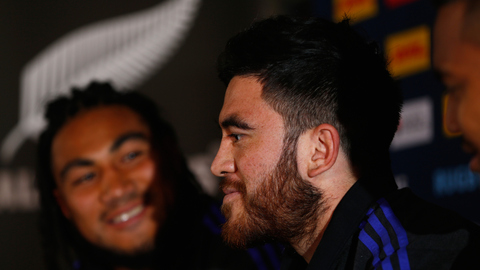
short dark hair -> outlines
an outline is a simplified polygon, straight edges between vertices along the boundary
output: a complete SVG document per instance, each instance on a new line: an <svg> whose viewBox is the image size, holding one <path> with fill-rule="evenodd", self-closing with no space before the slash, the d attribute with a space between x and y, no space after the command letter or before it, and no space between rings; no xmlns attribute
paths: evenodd
<svg viewBox="0 0 480 270"><path fill-rule="evenodd" d="M287 132L286 136L297 137L305 131L323 123L329 123L339 131L342 148L348 156L358 175L374 172L375 168L382 167L378 163L387 163L390 172L389 148L399 122L402 99L401 90L386 68L386 61L376 43L368 42L350 26L347 19L337 23L318 18L306 18L278 16L257 22L229 40L224 50L220 55L217 62L219 77L227 85L234 76L255 76L263 85L262 98L283 117Z"/></svg>
<svg viewBox="0 0 480 270"><path fill-rule="evenodd" d="M39 189L41 206L40 219L40 229L42 234L45 257L47 269L71 269L80 251L82 244L78 244L79 233L75 230L70 222L63 215L53 194L56 184L52 173L51 154L52 144L56 134L66 123L80 112L101 106L116 105L123 105L137 113L150 129L153 138L152 146L161 158L162 173L169 174L165 177L162 177L162 181L171 181L175 194L175 201L181 203L187 203L195 200L201 192L201 190L187 166L184 158L180 152L174 131L170 124L161 118L154 102L136 91L118 92L108 83L93 82L84 89L73 89L70 97L61 97L55 100L48 105L45 116L49 124L39 137L37 157L36 184Z"/></svg>

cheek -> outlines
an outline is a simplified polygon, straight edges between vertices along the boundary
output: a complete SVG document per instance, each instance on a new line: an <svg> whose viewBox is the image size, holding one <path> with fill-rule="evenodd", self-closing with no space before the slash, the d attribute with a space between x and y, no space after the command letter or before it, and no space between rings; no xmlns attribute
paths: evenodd
<svg viewBox="0 0 480 270"><path fill-rule="evenodd" d="M150 198L153 199L153 204L159 207L165 207L165 205L169 205L173 200L174 195L172 191L173 187L168 184L167 180L163 178L160 166L158 166L154 159L149 159L136 168L134 172L132 172L131 177L135 180L138 191L142 194L150 194Z"/></svg>
<svg viewBox="0 0 480 270"><path fill-rule="evenodd" d="M132 178L137 180L136 181L137 186L143 190L148 188L152 183L154 179L159 178L159 170L157 170L156 165L153 159L147 159L134 170L131 174Z"/></svg>
<svg viewBox="0 0 480 270"><path fill-rule="evenodd" d="M459 100L458 107L458 120L461 124L464 133L472 139L480 137L480 78L478 72L478 68L479 62L472 62L468 61L474 59L471 57L463 60L471 65L469 65L469 70L464 72L468 74L468 79L464 90Z"/></svg>
<svg viewBox="0 0 480 270"><path fill-rule="evenodd" d="M471 116L477 120L476 123L480 123L480 78L477 78L474 85L469 89L469 93L466 98L466 102L468 102L468 106L471 111L470 112Z"/></svg>
<svg viewBox="0 0 480 270"><path fill-rule="evenodd" d="M275 170L280 154L275 151L270 151L260 150L256 152L251 152L247 154L240 156L237 163L239 175L245 184L247 188L247 192L257 189L260 184Z"/></svg>
<svg viewBox="0 0 480 270"><path fill-rule="evenodd" d="M476 97L466 97L461 104L459 104L458 113L458 117L461 127L462 125L462 130L465 135L470 140L478 139L480 136L480 95Z"/></svg>
<svg viewBox="0 0 480 270"><path fill-rule="evenodd" d="M255 175L257 171L261 170L264 166L264 160L265 158L259 150L254 148L244 149L246 150L241 149L236 152L235 156L236 164L240 172L249 175Z"/></svg>
<svg viewBox="0 0 480 270"><path fill-rule="evenodd" d="M71 221L86 235L92 228L96 227L96 223L99 219L101 215L102 211L98 196L95 192L90 191L88 192L73 192L68 195L68 200L65 202L65 206L69 212Z"/></svg>

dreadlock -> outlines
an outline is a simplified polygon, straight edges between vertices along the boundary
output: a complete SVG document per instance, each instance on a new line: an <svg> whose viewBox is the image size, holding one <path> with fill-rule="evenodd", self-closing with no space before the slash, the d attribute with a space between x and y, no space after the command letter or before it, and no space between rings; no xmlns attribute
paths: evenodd
<svg viewBox="0 0 480 270"><path fill-rule="evenodd" d="M151 130L153 139L152 146L158 153L162 158L162 167L171 168L168 173L172 174L168 179L174 179L172 185L179 203L190 201L198 197L201 190L187 166L184 158L179 149L175 133L171 125L161 118L155 104L151 100L137 92L130 91L121 93L114 90L112 86L108 83L93 82L84 89L73 88L70 97L60 97L49 104L45 115L48 125L39 138L37 157L36 182L40 195L40 228L42 236L42 241L47 269L55 270L76 268L75 264L81 252L81 245L77 243L82 238L71 222L64 217L52 192L57 188L52 172L52 143L56 135L63 126L80 112L101 106L110 105L122 105L131 109L140 115L142 119Z"/></svg>

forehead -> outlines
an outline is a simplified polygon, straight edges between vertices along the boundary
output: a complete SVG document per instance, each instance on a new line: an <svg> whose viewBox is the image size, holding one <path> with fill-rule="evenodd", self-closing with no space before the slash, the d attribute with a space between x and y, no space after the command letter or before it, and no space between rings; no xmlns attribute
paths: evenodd
<svg viewBox="0 0 480 270"><path fill-rule="evenodd" d="M284 131L284 122L282 116L274 110L261 98L263 85L257 81L257 77L243 77L237 76L231 80L227 88L223 107L219 117L219 122L222 129L227 130L231 128L239 128L248 134L251 142L255 141L252 149L257 149L254 147L267 147L271 144L273 144L272 148L279 148L276 151L281 148ZM227 122L231 120L237 122L240 126Z"/></svg>
<svg viewBox="0 0 480 270"><path fill-rule="evenodd" d="M59 131L54 138L52 145L52 158L54 162L60 160L68 160L82 156L101 149L110 144L121 135L130 132L141 132L150 137L150 131L139 115L129 108L121 105L108 105L86 110L78 114L67 122Z"/></svg>
<svg viewBox="0 0 480 270"><path fill-rule="evenodd" d="M262 111L273 111L269 105L265 102L261 96L262 94L263 86L256 77L250 76L247 77L243 76L234 76L230 82L226 90L224 102L220 118L229 116L235 114L240 114L245 117L257 115Z"/></svg>
<svg viewBox="0 0 480 270"><path fill-rule="evenodd" d="M446 4L439 9L435 23L434 34L434 50L433 59L434 65L438 68L448 68L444 66L454 62L455 62L457 53L459 52L459 47L461 44L461 30L463 22L463 17L466 4L464 1L454 1L454 2Z"/></svg>
<svg viewBox="0 0 480 270"><path fill-rule="evenodd" d="M464 24L464 14L467 7L465 1L455 1L455 2L447 4L439 10L436 22L434 35L433 56L433 63L435 68L442 76L442 81L448 85L454 85L467 80L472 80L477 81L479 77L478 73L480 65L480 46L473 42L467 41L464 35L464 27L470 27Z"/></svg>

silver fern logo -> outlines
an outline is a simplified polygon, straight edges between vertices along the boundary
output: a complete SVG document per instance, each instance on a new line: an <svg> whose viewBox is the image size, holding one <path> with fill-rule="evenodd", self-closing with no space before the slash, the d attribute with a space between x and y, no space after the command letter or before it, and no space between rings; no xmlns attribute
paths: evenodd
<svg viewBox="0 0 480 270"><path fill-rule="evenodd" d="M2 162L8 163L25 140L31 138L36 138L46 124L43 117L45 104L61 95L67 95L71 87L81 87L87 85L91 80L109 81L119 90L133 89L145 81L157 70L165 64L180 45L190 29L199 7L200 0L170 0L161 3L149 9L85 26L74 31L62 37L41 52L24 67L20 79L20 103L19 122L7 135L2 142L1 151Z"/></svg>

